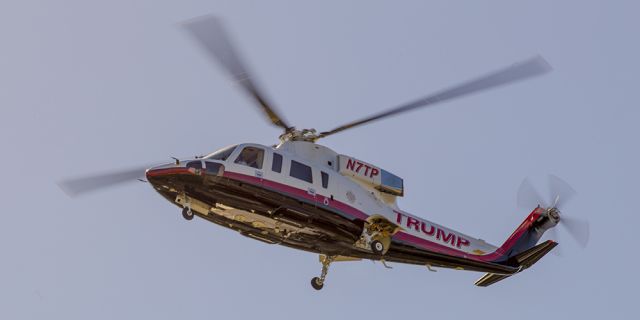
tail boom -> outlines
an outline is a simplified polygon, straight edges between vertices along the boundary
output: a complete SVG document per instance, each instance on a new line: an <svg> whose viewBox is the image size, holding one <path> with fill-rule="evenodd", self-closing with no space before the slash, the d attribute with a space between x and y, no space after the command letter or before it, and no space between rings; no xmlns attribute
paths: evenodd
<svg viewBox="0 0 640 320"><path fill-rule="evenodd" d="M553 218L545 208L537 207L526 218L496 251L496 259L491 262L498 263L506 263L516 267L509 261L513 260L512 258L536 246L545 231L553 227L557 224L557 220Z"/></svg>

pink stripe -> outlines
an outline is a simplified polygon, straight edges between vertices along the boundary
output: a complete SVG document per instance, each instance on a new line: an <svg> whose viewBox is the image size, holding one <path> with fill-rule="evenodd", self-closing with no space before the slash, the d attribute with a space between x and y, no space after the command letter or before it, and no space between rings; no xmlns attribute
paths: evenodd
<svg viewBox="0 0 640 320"><path fill-rule="evenodd" d="M305 190L300 189L281 183L233 172L225 171L224 176L231 179L240 180L258 185L262 183L262 186L274 189L280 192L296 196L313 202L324 203L325 197L329 203L329 207L348 214L354 217L364 220L368 219L368 215L361 211L355 208L334 199L317 194L315 197L311 195Z"/></svg>
<svg viewBox="0 0 640 320"><path fill-rule="evenodd" d="M423 248L440 253L445 254L481 261L494 261L503 256L527 230L531 225L539 216L536 208L514 232L500 248L493 252L485 255L479 255L468 253L445 246L410 234L402 232L397 233L393 238L410 242L419 245Z"/></svg>
<svg viewBox="0 0 640 320"><path fill-rule="evenodd" d="M484 262L493 261L503 256L528 229L531 225L539 216L536 208L518 228L514 232L500 248L493 252L485 255L478 255L454 249L401 231L394 235L393 238L399 240L409 242L419 247L440 253ZM238 180L264 186L278 191L314 202L323 203L326 197L320 195L312 196L305 190L299 189L288 185L273 181L233 172L225 171L224 176L231 179ZM340 201L328 199L329 201L329 206L337 211L343 212L359 219L366 220L369 216L365 213Z"/></svg>

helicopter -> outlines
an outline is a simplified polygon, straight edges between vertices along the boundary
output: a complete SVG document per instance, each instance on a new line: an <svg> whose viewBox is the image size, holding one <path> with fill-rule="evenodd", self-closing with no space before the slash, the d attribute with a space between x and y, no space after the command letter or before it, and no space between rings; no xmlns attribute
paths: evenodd
<svg viewBox="0 0 640 320"><path fill-rule="evenodd" d="M283 130L278 144L269 146L255 143L234 144L209 154L151 167L138 167L126 170L64 180L58 184L71 197L137 180L149 183L159 195L180 209L184 219L201 218L256 240L318 254L322 268L319 276L311 278L311 286L318 291L324 287L330 265L334 262L367 260L399 263L426 266L431 272L437 267L486 273L474 284L486 287L529 268L559 244L553 240L540 241L544 233L562 222L571 235L584 247L588 239L588 222L562 215L559 208L576 193L568 184L556 176L548 176L553 199L546 204L528 180L524 180L518 193L518 202L532 210L501 246L497 246L402 210L398 207L397 200L405 194L403 178L373 164L335 151L316 142L320 139L382 119L547 73L552 69L542 57L537 56L400 106L321 132L311 129L298 129L290 124L266 98L250 75L220 19L210 14L183 22L184 30L212 60L220 64L229 74L234 82L252 98L271 124Z"/></svg>

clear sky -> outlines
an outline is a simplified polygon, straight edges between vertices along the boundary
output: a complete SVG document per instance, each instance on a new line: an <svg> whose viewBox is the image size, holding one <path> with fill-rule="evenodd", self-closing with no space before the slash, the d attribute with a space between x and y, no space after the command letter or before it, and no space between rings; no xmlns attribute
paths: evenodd
<svg viewBox="0 0 640 320"><path fill-rule="evenodd" d="M0 2L0 132L3 208L0 230L0 319L220 319L224 318L295 319L481 318L508 319L635 317L639 279L636 258L640 169L638 80L640 48L637 38L639 5L634 1L265 1L20 0ZM370 261L333 264L325 288L317 293L308 282L321 271L316 255L254 241L200 219L186 222L178 210L143 183L136 183L71 200L55 184L63 178L205 153L233 143L250 142L273 144L280 133L257 114L251 100L230 84L224 71L205 57L178 26L181 21L211 12L223 18L259 81L290 123L321 130L416 98L536 54L542 54L555 69L550 75L368 125L321 141L330 148L380 166L405 178L406 194L399 206L410 212L499 245L528 213L515 205L517 187L527 175L545 192L544 176L551 172L569 181L579 194L565 209L565 214L590 219L592 240L584 251L561 231L562 258L551 254L527 271L486 289L473 286L480 273L441 270L434 274L423 267L394 264L391 270Z"/></svg>

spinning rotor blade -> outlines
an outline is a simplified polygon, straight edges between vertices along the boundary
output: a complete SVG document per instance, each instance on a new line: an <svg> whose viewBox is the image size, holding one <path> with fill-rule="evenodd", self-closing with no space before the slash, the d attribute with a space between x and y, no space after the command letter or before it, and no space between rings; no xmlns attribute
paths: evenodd
<svg viewBox="0 0 640 320"><path fill-rule="evenodd" d="M539 75L543 74L551 70L550 66L541 56L537 56L528 60L513 65L498 71L454 87L449 88L432 95L392 109L343 125L332 130L320 133L318 138L322 138L345 130L397 114L432 105L457 98L480 91L496 87Z"/></svg>
<svg viewBox="0 0 640 320"><path fill-rule="evenodd" d="M560 222L560 223L568 232L575 241L584 249L587 245L589 240L590 232L589 224L587 220L572 217L562 216Z"/></svg>
<svg viewBox="0 0 640 320"><path fill-rule="evenodd" d="M517 203L518 207L527 209L531 210L539 205L546 208L545 202L537 191L533 186L528 178L525 178L522 182L519 188L517 195Z"/></svg>
<svg viewBox="0 0 640 320"><path fill-rule="evenodd" d="M573 239L582 247L585 248L589 240L590 232L589 224L587 220L566 216L562 211L558 211L560 218L558 224L562 225ZM565 181L554 175L549 175L548 178L550 197L550 201L549 206L559 209L576 195L576 191ZM524 178L518 192L518 206L530 209L538 205L550 209L533 186L528 178ZM555 228L550 228L548 233L552 239L557 239L558 234Z"/></svg>
<svg viewBox="0 0 640 320"><path fill-rule="evenodd" d="M255 83L251 81L250 75L243 62L240 56L234 48L226 31L221 21L217 18L210 15L199 17L188 21L183 24L188 33L193 37L212 59L216 61L228 71L234 81L242 86L256 101L272 123L277 126L282 128L286 131L292 129L266 100L261 92L257 87Z"/></svg>
<svg viewBox="0 0 640 320"><path fill-rule="evenodd" d="M95 175L61 181L58 185L68 196L73 197L79 196L91 192L101 189L110 187L134 181L139 178L143 178L145 175L145 170L150 167L146 166L145 167L141 167Z"/></svg>
<svg viewBox="0 0 640 320"><path fill-rule="evenodd" d="M561 210L561 205L566 204L576 193L574 189L566 182L560 178L554 175L549 175L548 178L549 190L551 198L555 201L558 198L558 203L554 206Z"/></svg>
<svg viewBox="0 0 640 320"><path fill-rule="evenodd" d="M557 228L550 228L550 229L546 231L548 235L548 238L551 239L555 240L557 242L561 242L557 240L559 239L559 233L557 232ZM561 246L557 246L553 249L552 253L556 256L563 256L563 254Z"/></svg>

